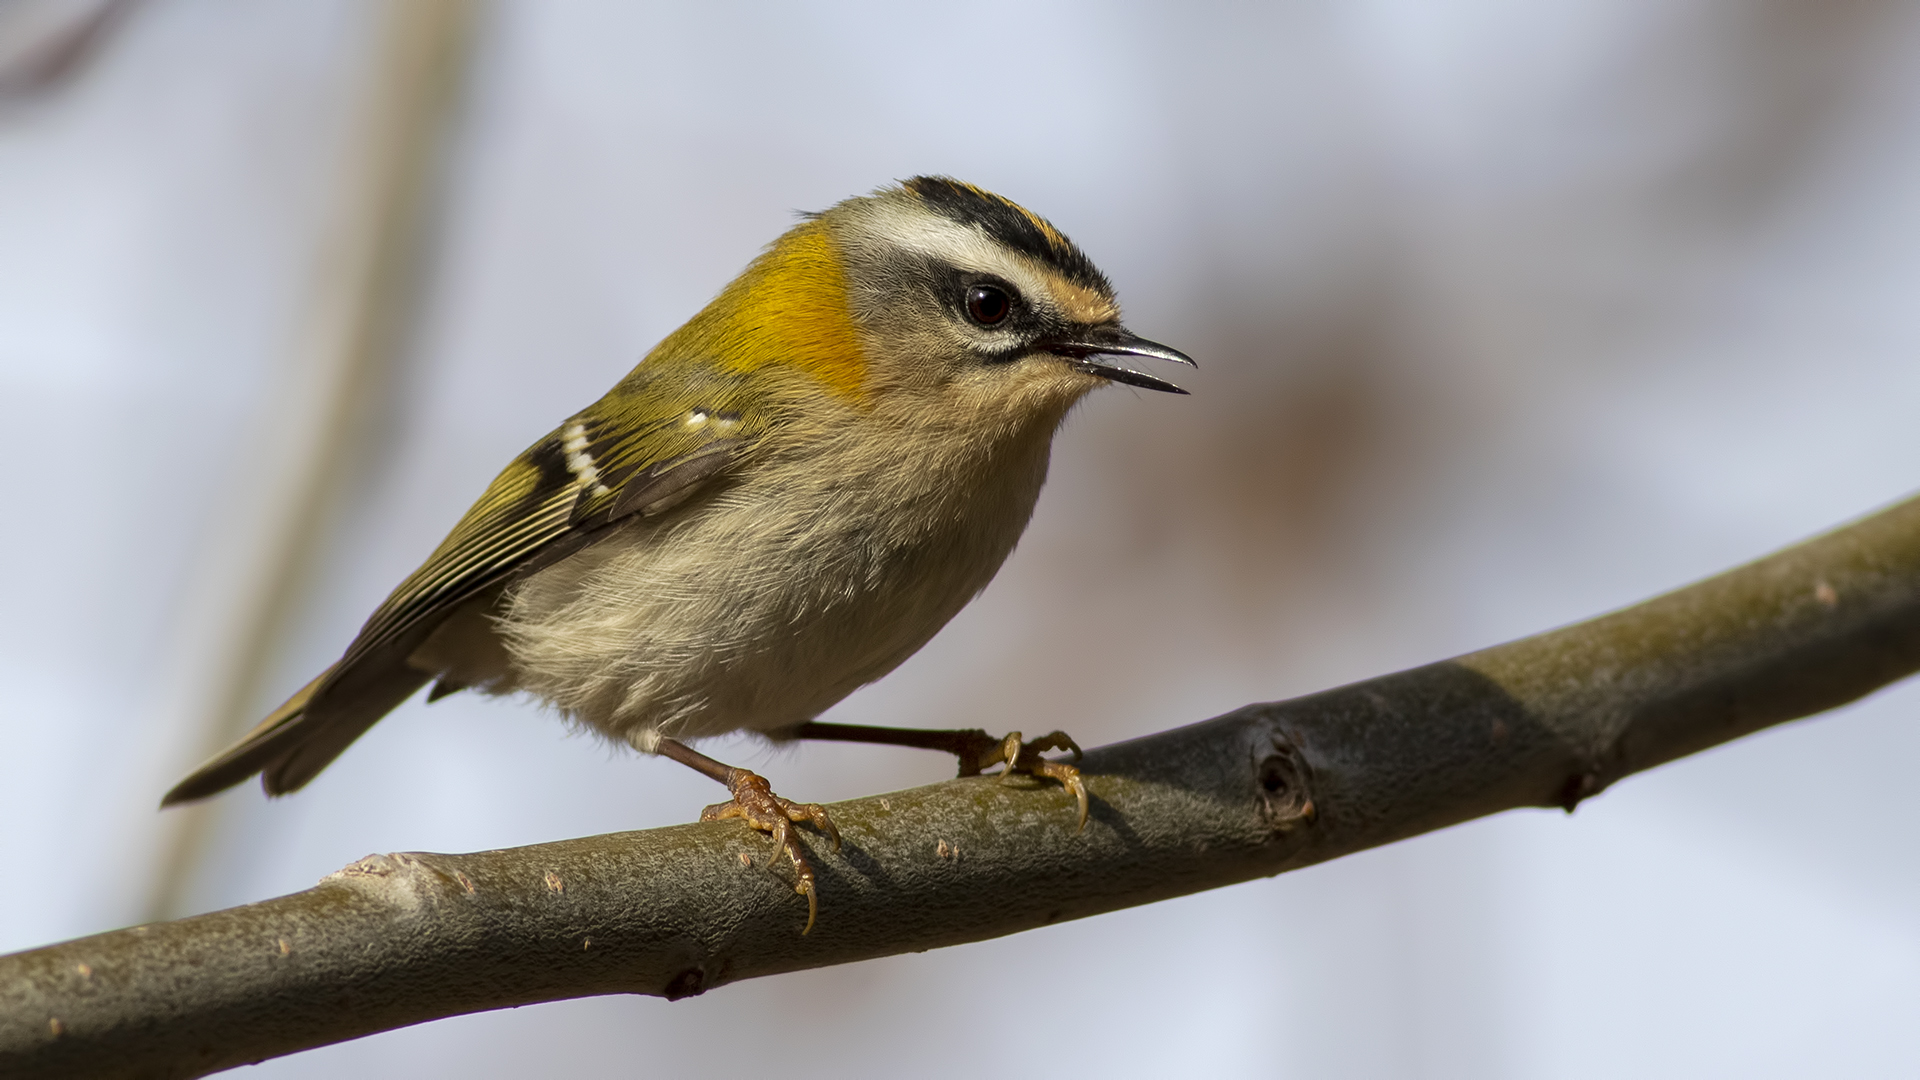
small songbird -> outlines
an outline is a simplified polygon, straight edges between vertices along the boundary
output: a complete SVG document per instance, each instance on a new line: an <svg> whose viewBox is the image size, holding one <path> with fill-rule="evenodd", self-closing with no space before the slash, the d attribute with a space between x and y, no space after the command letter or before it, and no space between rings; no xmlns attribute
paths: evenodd
<svg viewBox="0 0 1920 1080"><path fill-rule="evenodd" d="M803 218L612 389L510 463L428 559L372 615L341 657L239 741L171 789L162 806L204 798L258 773L271 796L300 789L384 715L431 681L429 701L469 687L492 694L526 692L607 738L682 762L727 785L732 801L706 809L701 819L742 817L790 857L814 924L816 876L788 823L810 820L839 842L825 810L774 796L766 779L699 754L683 741L749 729L778 740L809 738L927 747L957 754L963 776L994 766L1058 780L1076 796L1083 826L1088 795L1077 769L1042 752L1079 749L1058 731L1040 739L818 723L813 717L905 661L989 583L1026 528L1047 472L1053 435L1081 397L1107 381L1182 394L1179 387L1116 363L1122 355L1194 364L1190 358L1126 331L1110 283L1082 251L1045 220L1006 199L946 177L918 177Z"/></svg>

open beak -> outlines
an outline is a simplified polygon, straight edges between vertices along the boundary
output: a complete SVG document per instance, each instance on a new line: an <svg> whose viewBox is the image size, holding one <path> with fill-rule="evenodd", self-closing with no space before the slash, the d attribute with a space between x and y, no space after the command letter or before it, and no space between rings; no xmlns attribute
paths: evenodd
<svg viewBox="0 0 1920 1080"><path fill-rule="evenodd" d="M1185 394L1189 392L1174 384L1120 365L1111 358L1122 356L1139 356L1166 360L1196 368L1198 363L1179 351L1139 337L1117 324L1086 329L1077 335L1045 339L1034 344L1036 348L1068 358L1069 365L1076 370L1123 384L1164 392Z"/></svg>

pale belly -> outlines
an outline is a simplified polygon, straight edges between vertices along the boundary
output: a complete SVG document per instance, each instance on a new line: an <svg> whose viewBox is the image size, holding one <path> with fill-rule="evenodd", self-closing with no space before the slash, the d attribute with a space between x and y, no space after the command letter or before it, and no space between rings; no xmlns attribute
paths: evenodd
<svg viewBox="0 0 1920 1080"><path fill-rule="evenodd" d="M921 647L993 578L1026 526L1046 472L1050 431L979 469L948 463L886 462L866 477L855 469L768 470L664 520L630 522L618 534L536 574L510 591L499 628L511 658L511 678L498 688L530 691L600 733L651 752L660 736L695 738L738 730L777 731L809 720L862 685L888 673Z"/></svg>

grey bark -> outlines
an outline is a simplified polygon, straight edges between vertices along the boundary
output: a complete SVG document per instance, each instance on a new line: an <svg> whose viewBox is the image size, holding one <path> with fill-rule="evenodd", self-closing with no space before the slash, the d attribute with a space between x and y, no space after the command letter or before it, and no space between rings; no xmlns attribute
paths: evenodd
<svg viewBox="0 0 1920 1080"><path fill-rule="evenodd" d="M801 936L806 907L763 839L737 822L688 825L465 855L372 855L302 893L201 916L103 934L0 958L0 1075L187 1077L449 1015L592 994L638 993L680 998L742 979L990 938L1302 867L1513 807L1572 806L1621 777L1763 728L1848 702L1920 668L1920 498L1774 556L1609 616L1431 665L1286 702L1250 705L1223 717L1089 752L1083 764L1094 800L1086 832L1075 835L1068 796L1055 786L970 778L833 806L845 843L839 853L809 834L820 877L820 924Z"/></svg>

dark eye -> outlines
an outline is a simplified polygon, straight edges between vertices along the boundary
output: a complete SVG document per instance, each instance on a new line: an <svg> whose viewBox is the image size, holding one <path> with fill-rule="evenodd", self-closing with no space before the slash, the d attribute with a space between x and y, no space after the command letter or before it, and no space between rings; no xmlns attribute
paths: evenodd
<svg viewBox="0 0 1920 1080"><path fill-rule="evenodd" d="M1011 298L1004 289L991 285L982 284L969 287L966 296L967 312L974 321L982 325L991 326L1002 322L1010 312L1012 304Z"/></svg>

